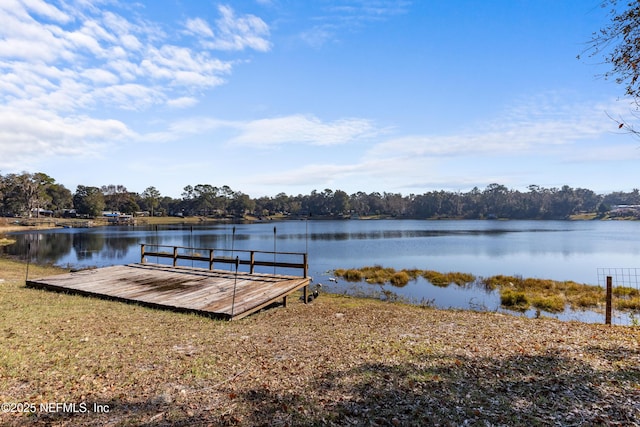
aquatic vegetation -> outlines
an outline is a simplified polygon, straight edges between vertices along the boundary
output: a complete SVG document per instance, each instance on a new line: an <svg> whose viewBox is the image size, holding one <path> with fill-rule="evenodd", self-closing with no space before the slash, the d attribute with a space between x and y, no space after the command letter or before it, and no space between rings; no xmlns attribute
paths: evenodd
<svg viewBox="0 0 640 427"><path fill-rule="evenodd" d="M640 296L640 290L636 288L621 286L617 286L619 287L614 287L612 291L613 295L617 297L624 297L631 298Z"/></svg>
<svg viewBox="0 0 640 427"><path fill-rule="evenodd" d="M393 274L391 278L389 280L392 285L397 287L401 287L406 285L409 281L410 277L408 273L404 271L400 271Z"/></svg>
<svg viewBox="0 0 640 427"><path fill-rule="evenodd" d="M423 277L435 286L442 287L448 287L451 283L451 282L446 275L436 271L431 270L427 270L422 273Z"/></svg>
<svg viewBox="0 0 640 427"><path fill-rule="evenodd" d="M362 280L363 276L361 271L356 269L347 269L349 270L342 269L338 269L334 271L334 275L341 277L346 280L350 282L358 282Z"/></svg>
<svg viewBox="0 0 640 427"><path fill-rule="evenodd" d="M465 286L469 284L473 283L477 280L475 276L471 274L467 273L455 272L451 272L446 274L452 281L454 283L459 286Z"/></svg>
<svg viewBox="0 0 640 427"><path fill-rule="evenodd" d="M422 272L422 276L431 283L436 286L442 287L446 287L453 283L459 286L465 286L476 281L476 277L473 275L468 273L454 272L442 273L435 271L431 270L427 270Z"/></svg>
<svg viewBox="0 0 640 427"><path fill-rule="evenodd" d="M556 313L562 312L568 306L573 310L601 308L606 304L606 294L604 288L600 286L577 283L573 281L557 281L549 279L530 278L508 275L497 275L484 278L476 278L473 274L458 272L452 272L444 273L432 270L404 269L400 271L376 265L355 269L339 269L334 271L335 275L349 281L359 281L364 280L368 283L381 285L388 284L399 287L404 286L410 281L422 277L435 286L444 287L454 284L461 286L472 284L483 286L490 291L498 289L500 293L500 301L502 306L510 310L525 311L531 307L545 312ZM619 310L640 310L640 289L629 287L614 287L613 292L615 300L615 307Z"/></svg>
<svg viewBox="0 0 640 427"><path fill-rule="evenodd" d="M525 311L530 307L530 303L527 297L524 292L516 291L510 288L503 288L500 293L501 304L506 307L513 310L520 311Z"/></svg>
<svg viewBox="0 0 640 427"><path fill-rule="evenodd" d="M640 311L640 297L635 297L633 298L629 298L617 299L615 303L616 308L620 310L625 310Z"/></svg>
<svg viewBox="0 0 640 427"><path fill-rule="evenodd" d="M531 305L536 308L540 310L546 311L552 313L558 313L564 311L566 304L566 300L560 295L550 295L548 296L535 296L531 298Z"/></svg>
<svg viewBox="0 0 640 427"><path fill-rule="evenodd" d="M519 283L522 279L521 277L500 275L495 275L497 276L492 276L487 278L483 278L481 281L485 286L489 290L500 288L507 286L514 286L514 283Z"/></svg>

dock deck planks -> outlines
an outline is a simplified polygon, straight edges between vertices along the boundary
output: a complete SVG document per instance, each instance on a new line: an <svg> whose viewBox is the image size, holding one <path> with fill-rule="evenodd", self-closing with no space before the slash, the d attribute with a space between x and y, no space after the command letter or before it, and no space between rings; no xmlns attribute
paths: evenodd
<svg viewBox="0 0 640 427"><path fill-rule="evenodd" d="M285 302L288 295L309 285L311 279L295 276L239 272L193 268L144 263L100 268L29 280L26 283L28 287L81 294L138 303L159 308L165 308L199 313L232 320L244 317L280 300Z"/></svg>

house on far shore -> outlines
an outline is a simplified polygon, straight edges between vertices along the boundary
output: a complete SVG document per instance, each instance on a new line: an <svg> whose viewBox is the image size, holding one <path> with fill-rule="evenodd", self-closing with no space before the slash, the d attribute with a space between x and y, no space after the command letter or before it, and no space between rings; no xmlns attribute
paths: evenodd
<svg viewBox="0 0 640 427"><path fill-rule="evenodd" d="M40 208L35 208L31 210L31 214L30 217L34 217L38 218L45 217L53 217L55 213L51 210L47 210Z"/></svg>
<svg viewBox="0 0 640 427"><path fill-rule="evenodd" d="M106 218L109 224L128 224L133 222L133 216L129 214L125 214L115 211L102 211L102 217Z"/></svg>
<svg viewBox="0 0 640 427"><path fill-rule="evenodd" d="M612 207L612 208L609 214L612 216L640 216L640 205L616 205Z"/></svg>

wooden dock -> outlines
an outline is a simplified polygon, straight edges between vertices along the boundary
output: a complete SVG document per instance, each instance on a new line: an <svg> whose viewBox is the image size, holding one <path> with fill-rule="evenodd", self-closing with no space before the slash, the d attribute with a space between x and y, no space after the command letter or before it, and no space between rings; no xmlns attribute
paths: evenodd
<svg viewBox="0 0 640 427"><path fill-rule="evenodd" d="M30 280L26 283L28 287L100 297L128 302L134 302L158 308L165 308L231 319L239 319L277 302L281 301L286 305L287 296L309 285L310 279L294 276L248 273L201 269L185 267L177 267L155 264L130 264L75 272Z"/></svg>
<svg viewBox="0 0 640 427"><path fill-rule="evenodd" d="M126 302L132 302L148 306L202 314L231 320L239 319L280 301L286 306L287 298L290 294L303 289L305 303L311 278L306 277L306 254L305 256L305 277L289 275L255 273L251 265L251 272L238 272L237 267L240 263L239 259L232 260L236 265L236 271L210 269L146 263L122 265L81 271L29 280L25 283L29 287L99 297ZM141 259L145 260L145 254L143 246ZM253 252L250 257L253 262Z"/></svg>

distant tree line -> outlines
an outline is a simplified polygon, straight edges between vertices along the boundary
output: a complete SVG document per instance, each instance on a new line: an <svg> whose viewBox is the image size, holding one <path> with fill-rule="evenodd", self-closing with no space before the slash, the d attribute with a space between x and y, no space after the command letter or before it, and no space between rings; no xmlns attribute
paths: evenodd
<svg viewBox="0 0 640 427"><path fill-rule="evenodd" d="M383 216L399 218L458 218L469 219L492 218L527 219L563 219L575 214L586 213L612 214L611 207L640 205L640 193L638 189L628 192L615 192L601 196L587 189L564 186L560 188L546 188L531 184L526 192L511 189L499 184L491 184L481 191L476 187L467 192L431 191L420 194L402 195L398 193L358 192L350 195L342 190L313 190L310 194L294 196L280 193L272 197L265 196L254 199L225 185L221 187L205 184L185 187L180 199L164 196L152 185L141 193L129 192L124 185L106 185L99 187L78 185L74 193L44 173L0 174L0 215L27 217L45 215L62 216L71 214L88 217L100 216L104 211L114 211L131 214L148 214L154 216L169 216L241 217L249 214L262 217L278 214L321 218L326 217ZM618 209L621 215L638 216L638 210L630 208L626 211Z"/></svg>

